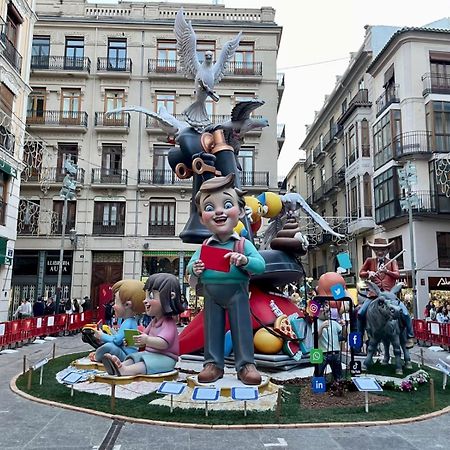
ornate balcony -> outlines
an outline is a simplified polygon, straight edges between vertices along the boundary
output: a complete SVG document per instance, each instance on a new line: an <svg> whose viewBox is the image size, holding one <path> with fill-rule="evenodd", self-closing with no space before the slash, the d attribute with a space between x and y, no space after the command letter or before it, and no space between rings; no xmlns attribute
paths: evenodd
<svg viewBox="0 0 450 450"><path fill-rule="evenodd" d="M45 110L29 110L27 113L26 124L35 128L42 128L46 129L55 128L62 130L61 126L73 129L79 129L84 132L87 132L88 118L88 114L83 111L67 111Z"/></svg>
<svg viewBox="0 0 450 450"><path fill-rule="evenodd" d="M3 125L0 125L0 149L13 156L14 156L15 146L15 139L16 139L15 135L11 133L8 128Z"/></svg>
<svg viewBox="0 0 450 450"><path fill-rule="evenodd" d="M241 185L245 187L258 186L269 187L269 172L244 171L239 173L239 176L241 181Z"/></svg>
<svg viewBox="0 0 450 450"><path fill-rule="evenodd" d="M171 224L163 225L149 223L148 232L149 236L175 236L175 224Z"/></svg>
<svg viewBox="0 0 450 450"><path fill-rule="evenodd" d="M114 76L122 75L123 76L129 77L132 72L132 60L129 58L119 58L99 57L97 60L97 73L107 74Z"/></svg>
<svg viewBox="0 0 450 450"><path fill-rule="evenodd" d="M26 174L26 179L22 179L22 183L21 186L34 185L40 183L53 184L57 184L62 183L65 176L63 169L59 167L43 167L39 170L34 168L30 172L30 174ZM85 170L82 168L78 168L75 180L78 184L83 185L85 180Z"/></svg>
<svg viewBox="0 0 450 450"><path fill-rule="evenodd" d="M394 84L389 86L388 86L376 101L376 115L377 117L393 103L399 103L400 101L398 92L399 88L399 84Z"/></svg>
<svg viewBox="0 0 450 450"><path fill-rule="evenodd" d="M192 183L192 179L182 179L178 178L172 170L154 169L139 169L138 174L138 184L141 185L186 185L190 186Z"/></svg>
<svg viewBox="0 0 450 450"><path fill-rule="evenodd" d="M58 220L52 224L52 235L61 235L62 233L62 220L58 219L60 220ZM66 223L65 230L66 234L68 234L71 229L75 229L75 220L72 220L68 219Z"/></svg>
<svg viewBox="0 0 450 450"><path fill-rule="evenodd" d="M281 151L285 141L285 124L277 124L277 139L278 149L278 153L279 155Z"/></svg>
<svg viewBox="0 0 450 450"><path fill-rule="evenodd" d="M413 131L400 134L393 139L394 157L397 158L401 158L405 156L416 155L416 156L423 155L429 157L433 151L431 147L432 135L430 131Z"/></svg>
<svg viewBox="0 0 450 450"><path fill-rule="evenodd" d="M107 114L104 112L95 112L94 122L94 126L98 128L107 129L111 131L116 131L121 132L128 131L130 124L130 113L121 113Z"/></svg>
<svg viewBox="0 0 450 450"><path fill-rule="evenodd" d="M435 73L427 73L422 76L423 88L423 97L431 93L442 94L450 94L450 75L447 75Z"/></svg>
<svg viewBox="0 0 450 450"><path fill-rule="evenodd" d="M339 118L338 117L337 124L342 125L357 108L362 107L371 107L372 103L368 99L368 89L360 89L355 96L351 99L347 108Z"/></svg>
<svg viewBox="0 0 450 450"><path fill-rule="evenodd" d="M124 235L125 227L125 222L117 220L118 221L93 220L93 235Z"/></svg>
<svg viewBox="0 0 450 450"><path fill-rule="evenodd" d="M171 59L148 59L148 77L167 76L173 76L174 74L180 77L184 77L179 61ZM242 62L230 61L225 68L225 77L262 77L262 62Z"/></svg>
<svg viewBox="0 0 450 450"><path fill-rule="evenodd" d="M4 27L2 27L2 31L0 34L0 54L4 56L4 57L11 65L17 72L21 73L22 61L22 57L16 49L14 44L8 38L4 32Z"/></svg>
<svg viewBox="0 0 450 450"><path fill-rule="evenodd" d="M126 186L128 179L128 170L126 169L94 168L96 169L92 169L91 180L92 185L110 185L111 187L116 186Z"/></svg>
<svg viewBox="0 0 450 450"><path fill-rule="evenodd" d="M90 73L91 65L91 60L87 57L77 57L55 56L46 55L44 56L31 56L31 70L34 72L42 71L46 73L46 75L59 75L62 73L71 73L78 75L86 76Z"/></svg>

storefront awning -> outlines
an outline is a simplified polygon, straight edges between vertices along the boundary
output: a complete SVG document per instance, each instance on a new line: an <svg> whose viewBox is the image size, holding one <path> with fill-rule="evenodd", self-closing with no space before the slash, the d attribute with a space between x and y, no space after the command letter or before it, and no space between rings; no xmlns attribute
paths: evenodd
<svg viewBox="0 0 450 450"><path fill-rule="evenodd" d="M145 251L143 252L143 256L163 256L167 257L170 256L174 256L179 257L182 252L184 256L185 257L189 257L193 255L195 253L192 251L182 251L184 252L174 251L156 250L154 251Z"/></svg>
<svg viewBox="0 0 450 450"><path fill-rule="evenodd" d="M0 160L0 170L16 178L17 178L17 169L13 167L12 166L1 159Z"/></svg>
<svg viewBox="0 0 450 450"><path fill-rule="evenodd" d="M0 265L12 265L12 255L9 255L7 247L7 243L8 241L6 238L0 237Z"/></svg>

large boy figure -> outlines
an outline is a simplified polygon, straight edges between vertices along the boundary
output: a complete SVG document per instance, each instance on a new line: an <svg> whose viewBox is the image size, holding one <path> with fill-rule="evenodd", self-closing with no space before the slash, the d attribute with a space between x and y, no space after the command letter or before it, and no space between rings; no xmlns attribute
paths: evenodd
<svg viewBox="0 0 450 450"><path fill-rule="evenodd" d="M204 310L204 323L205 341L204 350L205 362L203 370L198 374L198 381L202 383L211 383L223 377L224 370L224 352L225 314L228 310L237 375L244 384L257 385L261 383L261 377L254 364L253 338L249 302L249 273L263 273L265 269L265 261L250 241L245 240L243 253L235 252L235 243L241 238L233 229L244 215L245 202L243 198L244 192L234 187L234 173L223 177L216 177L204 182L197 193L195 200L201 223L213 233L205 244L230 251L224 257L230 260L230 272L224 272L208 269L200 258L200 250L196 251L188 264L187 271L191 276L198 277L203 286L205 299Z"/></svg>

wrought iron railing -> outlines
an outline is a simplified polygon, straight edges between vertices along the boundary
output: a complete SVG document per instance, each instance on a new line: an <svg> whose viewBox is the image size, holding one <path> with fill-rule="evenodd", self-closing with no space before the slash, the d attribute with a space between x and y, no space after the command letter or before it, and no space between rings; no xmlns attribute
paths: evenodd
<svg viewBox="0 0 450 450"><path fill-rule="evenodd" d="M340 125L345 121L356 108L361 107L369 107L372 105L368 98L368 89L360 89L350 101L347 108L338 119L337 121Z"/></svg>
<svg viewBox="0 0 450 450"><path fill-rule="evenodd" d="M119 113L107 114L104 112L95 112L95 116L94 123L95 126L114 127L130 127L130 113Z"/></svg>
<svg viewBox="0 0 450 450"><path fill-rule="evenodd" d="M10 132L8 128L7 129L4 125L0 125L0 148L11 155L14 155L15 145L15 135Z"/></svg>
<svg viewBox="0 0 450 450"><path fill-rule="evenodd" d="M88 114L83 111L68 111L46 110L28 110L26 121L27 125L55 125L78 126L87 127L88 121Z"/></svg>
<svg viewBox="0 0 450 450"><path fill-rule="evenodd" d="M387 87L376 101L376 115L377 117L389 106L394 103L398 103L400 102L398 90L399 90L399 84L392 84Z"/></svg>
<svg viewBox="0 0 450 450"><path fill-rule="evenodd" d="M155 224L149 223L148 234L151 236L175 236L175 224L169 224L165 225Z"/></svg>
<svg viewBox="0 0 450 450"><path fill-rule="evenodd" d="M22 57L19 53L15 47L14 43L10 41L3 31L0 35L0 39L3 45L4 46L0 46L0 51L8 62L20 73L22 65Z"/></svg>
<svg viewBox="0 0 450 450"><path fill-rule="evenodd" d="M90 58L86 57L74 57L60 56L40 55L36 55L31 57L31 70L44 70L57 71L61 70L66 71L72 71L85 72L90 73L91 66L91 62Z"/></svg>
<svg viewBox="0 0 450 450"><path fill-rule="evenodd" d="M269 187L269 172L244 171L245 172L239 172L239 176L241 181L241 186L262 186Z"/></svg>
<svg viewBox="0 0 450 450"><path fill-rule="evenodd" d="M99 168L92 169L91 182L93 184L102 184L123 185L127 185L128 173L128 169L121 169Z"/></svg>
<svg viewBox="0 0 450 450"><path fill-rule="evenodd" d="M63 181L65 176L64 170L60 167L42 167L39 169L35 168L27 177L25 184L31 182L38 182L44 179L48 183L59 183ZM85 170L82 168L78 168L76 174L74 178L76 182L80 184L84 184L85 174Z"/></svg>
<svg viewBox="0 0 450 450"><path fill-rule="evenodd" d="M63 224L62 220L57 220L53 227L52 232L53 235L61 235L62 233L62 224ZM65 231L68 235L68 233L71 229L75 229L75 219L70 220L69 218L66 223Z"/></svg>
<svg viewBox="0 0 450 450"><path fill-rule="evenodd" d="M188 185L192 183L192 179L182 179L178 178L172 170L154 169L139 169L138 174L138 183L146 185L177 185L179 184Z"/></svg>
<svg viewBox="0 0 450 450"><path fill-rule="evenodd" d="M122 72L131 73L132 71L132 60L129 58L118 58L102 57L97 58L97 70L100 71Z"/></svg>
<svg viewBox="0 0 450 450"><path fill-rule="evenodd" d="M98 235L124 235L125 227L125 221L121 220L114 221L110 220L111 221L99 220L93 220L93 234Z"/></svg>
<svg viewBox="0 0 450 450"><path fill-rule="evenodd" d="M396 136L393 140L394 155L398 158L406 155L417 154L432 154L431 142L432 136L431 132L427 131L412 131L410 132L406 132Z"/></svg>
<svg viewBox="0 0 450 450"><path fill-rule="evenodd" d="M247 75L248 76L262 76L262 62L235 62L233 61L228 63L225 69L225 76ZM181 75L183 72L179 61L171 59L148 59L148 73L162 73L171 74L175 73Z"/></svg>
<svg viewBox="0 0 450 450"><path fill-rule="evenodd" d="M446 94L450 94L450 75L434 73L427 73L422 76L423 88L423 96L427 95L431 93Z"/></svg>

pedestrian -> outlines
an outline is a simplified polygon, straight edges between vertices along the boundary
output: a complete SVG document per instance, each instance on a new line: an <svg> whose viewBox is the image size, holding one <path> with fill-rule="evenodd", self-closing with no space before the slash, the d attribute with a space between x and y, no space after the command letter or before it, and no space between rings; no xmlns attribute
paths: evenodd
<svg viewBox="0 0 450 450"><path fill-rule="evenodd" d="M66 314L72 314L72 300L69 298L67 298L64 305L64 310Z"/></svg>
<svg viewBox="0 0 450 450"><path fill-rule="evenodd" d="M91 302L90 298L86 295L83 299L83 309L84 311L88 311L91 310Z"/></svg>
<svg viewBox="0 0 450 450"><path fill-rule="evenodd" d="M21 303L14 314L14 317L16 317L19 319L27 318L32 316L32 309L31 304L28 299L22 299Z"/></svg>
<svg viewBox="0 0 450 450"><path fill-rule="evenodd" d="M77 298L73 299L73 302L72 311L75 315L76 314L80 313L80 306L77 299L75 299Z"/></svg>
<svg viewBox="0 0 450 450"><path fill-rule="evenodd" d="M38 296L37 300L34 302L33 307L33 313L34 317L40 317L44 315L44 303L41 296Z"/></svg>
<svg viewBox="0 0 450 450"><path fill-rule="evenodd" d="M51 315L55 314L55 304L52 296L48 297L48 298L44 308L44 315Z"/></svg>

